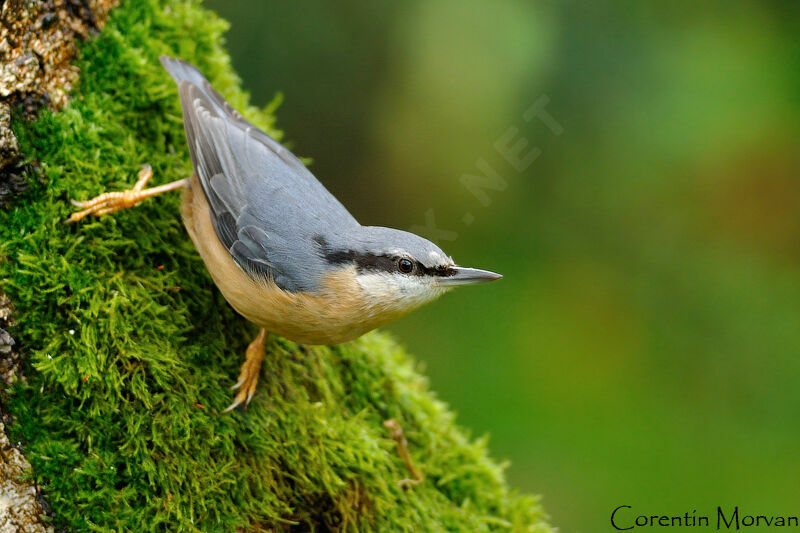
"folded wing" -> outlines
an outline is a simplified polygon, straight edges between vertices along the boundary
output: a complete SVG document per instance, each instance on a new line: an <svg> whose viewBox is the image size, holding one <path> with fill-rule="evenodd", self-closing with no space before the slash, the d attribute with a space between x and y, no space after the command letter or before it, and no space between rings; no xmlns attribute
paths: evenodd
<svg viewBox="0 0 800 533"><path fill-rule="evenodd" d="M194 168L210 206L212 221L218 238L239 265L252 276L271 278L282 288L292 291L309 291L314 289L326 265L319 246L332 236L358 228L359 224L342 205L307 169L295 156L276 141L247 121L216 91L195 67L181 60L162 56L161 61L178 85L186 136Z"/></svg>

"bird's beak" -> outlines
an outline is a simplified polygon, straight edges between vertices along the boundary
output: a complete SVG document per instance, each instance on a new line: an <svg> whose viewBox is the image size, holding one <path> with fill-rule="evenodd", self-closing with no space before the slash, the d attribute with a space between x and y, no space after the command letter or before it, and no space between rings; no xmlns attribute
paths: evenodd
<svg viewBox="0 0 800 533"><path fill-rule="evenodd" d="M453 274L440 277L438 280L439 285L446 287L483 283L501 279L502 275L489 271L478 269L455 266L450 269Z"/></svg>

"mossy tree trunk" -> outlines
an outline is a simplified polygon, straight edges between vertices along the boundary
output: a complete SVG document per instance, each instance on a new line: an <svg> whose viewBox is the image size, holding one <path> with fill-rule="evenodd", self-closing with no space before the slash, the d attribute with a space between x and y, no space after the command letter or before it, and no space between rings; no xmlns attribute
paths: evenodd
<svg viewBox="0 0 800 533"><path fill-rule="evenodd" d="M34 121L24 120L17 111L12 125L29 163L29 191L0 213L0 287L15 304L15 322L10 332L27 358L26 379L5 388L1 408L14 419L8 430L12 440L21 442L37 482L52 506L54 525L70 530L131 531L330 530L551 531L535 498L512 493L504 482L501 466L488 457L484 440L474 440L454 424L452 414L433 395L405 352L383 333L373 333L341 347L307 347L272 337L257 394L248 411L219 414L232 398L230 388L253 328L230 309L213 285L183 229L178 215L178 195L162 197L118 215L67 227L61 223L70 214L69 198L85 198L131 185L141 163L151 164L160 184L189 175L190 167L175 87L156 59L162 53L182 57L198 65L227 98L253 121L276 136L270 109L258 110L248 105L219 43L226 24L191 1L157 2L127 1L114 10L104 30L81 47L77 63L80 74L69 104L58 112L42 110ZM397 482L411 476L383 421L397 419L407 438L410 456L425 476L423 483L401 487Z"/></svg>

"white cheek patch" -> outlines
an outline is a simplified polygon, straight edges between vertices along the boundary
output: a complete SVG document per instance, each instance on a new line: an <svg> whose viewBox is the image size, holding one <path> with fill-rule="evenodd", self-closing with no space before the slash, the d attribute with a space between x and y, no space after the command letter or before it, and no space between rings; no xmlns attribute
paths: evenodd
<svg viewBox="0 0 800 533"><path fill-rule="evenodd" d="M436 298L446 291L442 288L434 285L424 278L417 276L411 276L384 272L372 273L357 274L356 280L363 292L365 299L375 306L395 309L401 311L408 311L416 308Z"/></svg>
<svg viewBox="0 0 800 533"><path fill-rule="evenodd" d="M375 273L357 274L356 281L364 292L369 295L381 296L390 298L396 296L398 289L395 284L394 275L380 272L382 273Z"/></svg>

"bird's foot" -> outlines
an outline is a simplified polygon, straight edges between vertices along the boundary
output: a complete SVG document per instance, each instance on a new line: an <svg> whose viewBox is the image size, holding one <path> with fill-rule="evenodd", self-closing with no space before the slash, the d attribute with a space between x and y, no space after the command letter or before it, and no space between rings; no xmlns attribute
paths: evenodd
<svg viewBox="0 0 800 533"><path fill-rule="evenodd" d="M180 188L188 186L188 179L180 180L156 187L146 189L144 188L153 175L152 168L148 165L142 165L137 181L132 189L118 192L108 192L86 201L79 201L71 200L72 204L82 210L72 214L64 223L73 223L79 221L87 216L92 215L99 217L132 207L149 197Z"/></svg>
<svg viewBox="0 0 800 533"><path fill-rule="evenodd" d="M245 409L254 395L259 377L261 365L265 355L265 343L267 335L266 330L262 328L257 336L249 345L246 351L246 361L242 364L238 382L230 388L238 391L232 404L222 411L224 413L232 410L244 403Z"/></svg>

